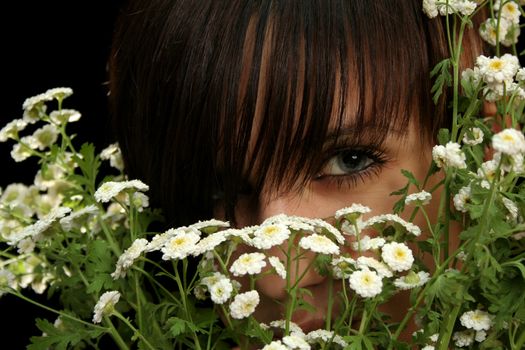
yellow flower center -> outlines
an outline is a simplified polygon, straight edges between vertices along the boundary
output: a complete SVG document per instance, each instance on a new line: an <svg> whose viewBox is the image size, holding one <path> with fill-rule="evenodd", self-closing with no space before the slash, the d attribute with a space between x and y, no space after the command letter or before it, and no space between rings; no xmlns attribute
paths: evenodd
<svg viewBox="0 0 525 350"><path fill-rule="evenodd" d="M503 135L502 139L507 142L514 143L515 141L513 137L511 136L513 135Z"/></svg>
<svg viewBox="0 0 525 350"><path fill-rule="evenodd" d="M504 66L504 62L500 60L493 60L489 65L489 66L492 70L497 71L501 70Z"/></svg>

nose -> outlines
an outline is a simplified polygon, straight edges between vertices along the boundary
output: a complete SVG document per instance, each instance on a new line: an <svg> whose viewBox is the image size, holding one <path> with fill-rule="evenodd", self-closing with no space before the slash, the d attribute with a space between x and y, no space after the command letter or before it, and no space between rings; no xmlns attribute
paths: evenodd
<svg viewBox="0 0 525 350"><path fill-rule="evenodd" d="M289 264L287 268L289 276L290 286L294 285L297 281L298 288L307 288L318 287L325 282L326 277L322 276L315 270L314 265L315 254L313 252L300 249L298 244L300 239L305 233L298 233L280 246L273 247L266 251L268 256L277 256L285 266ZM260 196L255 215L258 224L262 222L269 217L281 214L311 217L320 217L319 207L314 204L312 196L305 190L300 193L288 193L270 196L264 194ZM279 276L271 274L257 280L256 285L260 292L273 299L282 300L287 297L286 288L286 281Z"/></svg>

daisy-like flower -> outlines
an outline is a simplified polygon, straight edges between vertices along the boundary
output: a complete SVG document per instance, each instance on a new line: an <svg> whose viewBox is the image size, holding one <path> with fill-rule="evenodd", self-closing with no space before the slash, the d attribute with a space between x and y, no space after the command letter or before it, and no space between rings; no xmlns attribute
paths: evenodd
<svg viewBox="0 0 525 350"><path fill-rule="evenodd" d="M502 7L498 9L500 13L501 17L502 17L515 24L519 24L521 15L519 6L516 2L512 1L506 1Z"/></svg>
<svg viewBox="0 0 525 350"><path fill-rule="evenodd" d="M302 334L293 333L289 335L284 337L283 336L282 342L290 349L306 350L310 350L311 346L307 343Z"/></svg>
<svg viewBox="0 0 525 350"><path fill-rule="evenodd" d="M279 214L268 218L263 222L261 226L269 224L280 224L284 225L290 229L296 231L313 232L315 228L313 224L309 221L310 219L298 216L292 216L283 214Z"/></svg>
<svg viewBox="0 0 525 350"><path fill-rule="evenodd" d="M198 242L192 254L193 256L197 256L213 250L219 245L224 242L227 238L222 231L218 231L203 238Z"/></svg>
<svg viewBox="0 0 525 350"><path fill-rule="evenodd" d="M361 204L354 203L349 207L347 207L340 209L335 212L335 219L337 220L341 220L339 219L344 218L348 220L352 223L353 223L364 214L371 212L371 210L369 207L361 205Z"/></svg>
<svg viewBox="0 0 525 350"><path fill-rule="evenodd" d="M290 320L289 325L289 329L291 333L298 334L302 334L302 336L304 336L304 332L302 330L297 324ZM281 319L279 320L275 320L270 322L270 327L283 329L283 331L286 327L286 320Z"/></svg>
<svg viewBox="0 0 525 350"><path fill-rule="evenodd" d="M308 333L305 338L307 342L312 343L319 342L321 341L325 343L331 341L334 343L339 345L344 348L348 345L343 339L342 337L338 335L334 335L334 333L335 332L322 329L317 329L319 330L315 330Z"/></svg>
<svg viewBox="0 0 525 350"><path fill-rule="evenodd" d="M94 310L93 323L99 323L102 321L102 317L110 315L114 310L115 304L119 301L121 294L117 291L109 291L102 294L99 300L96 304Z"/></svg>
<svg viewBox="0 0 525 350"><path fill-rule="evenodd" d="M437 145L433 147L432 153L433 159L438 167L449 167L461 169L466 169L466 157L464 153L463 153L459 144L452 142L448 142L445 146L441 145Z"/></svg>
<svg viewBox="0 0 525 350"><path fill-rule="evenodd" d="M71 109L63 109L59 110L53 111L50 113L50 117L51 121L59 125L61 125L65 123L74 122L78 121L81 117L81 113L79 111Z"/></svg>
<svg viewBox="0 0 525 350"><path fill-rule="evenodd" d="M125 197L125 204L129 206L132 202L133 205L137 211L142 212L145 207L146 209L149 205L149 197L143 193L139 192L134 192L131 196L131 203L130 203L129 195Z"/></svg>
<svg viewBox="0 0 525 350"><path fill-rule="evenodd" d="M129 181L123 181L119 182L109 181L102 184L96 191L94 195L95 199L99 202L104 203L109 202L113 198L123 191L129 189L133 189L139 191L145 191L149 190L149 186L148 186L139 180L131 180Z"/></svg>
<svg viewBox="0 0 525 350"><path fill-rule="evenodd" d="M339 254L339 247L327 237L323 235L320 235L315 233L301 238L299 242L299 246L304 249L313 251L313 252L325 254Z"/></svg>
<svg viewBox="0 0 525 350"><path fill-rule="evenodd" d="M416 273L412 271L405 276L398 278L394 280L394 284L398 289L402 290L406 290L415 288L424 285L430 278L429 273L422 271Z"/></svg>
<svg viewBox="0 0 525 350"><path fill-rule="evenodd" d="M476 60L476 65L480 68L480 73L484 81L489 84L500 83L507 81L512 81L519 68L519 61L517 57L509 54L505 54L500 57L487 57L483 55L478 56Z"/></svg>
<svg viewBox="0 0 525 350"><path fill-rule="evenodd" d="M474 339L474 332L470 330L464 330L466 331L461 331L453 333L453 340L456 346L459 347L467 347L471 345L473 343Z"/></svg>
<svg viewBox="0 0 525 350"><path fill-rule="evenodd" d="M410 269L414 261L413 255L411 250L406 244L402 243L394 242L386 243L382 248L382 253L381 255L383 260L392 270L397 271L405 271Z"/></svg>
<svg viewBox="0 0 525 350"><path fill-rule="evenodd" d="M338 244L343 244L345 243L345 239L344 237L338 229L324 220L320 219L308 219L308 223L311 223L314 227L315 225L315 232L322 234L329 233L336 240Z"/></svg>
<svg viewBox="0 0 525 350"><path fill-rule="evenodd" d="M352 273L349 279L350 288L363 298L368 298L373 297L381 293L383 284L380 276L376 272L366 269L362 269L364 270L359 270Z"/></svg>
<svg viewBox="0 0 525 350"><path fill-rule="evenodd" d="M287 273L285 267L278 257L274 256L272 256L268 258L270 265L274 268L276 273L283 279L286 279Z"/></svg>
<svg viewBox="0 0 525 350"><path fill-rule="evenodd" d="M476 331L486 331L490 329L492 325L492 320L494 316L484 311L477 309L478 310L468 311L461 315L460 320L461 324L468 329L472 329Z"/></svg>
<svg viewBox="0 0 525 350"><path fill-rule="evenodd" d="M10 154L12 158L15 162L21 162L25 160L31 156L31 154L30 150L26 147L19 143L13 145L12 152L11 150Z"/></svg>
<svg viewBox="0 0 525 350"><path fill-rule="evenodd" d="M421 347L421 350L435 350L435 347L432 345L428 345L429 344L425 345L422 349Z"/></svg>
<svg viewBox="0 0 525 350"><path fill-rule="evenodd" d="M83 208L79 210L74 212L67 216L59 220L61 226L64 231L71 231L73 228L76 221L81 218L87 215L94 215L100 212L96 205L90 205L88 206Z"/></svg>
<svg viewBox="0 0 525 350"><path fill-rule="evenodd" d="M208 288L208 290L216 283L222 279L228 279L228 277L227 276L223 274L218 272L214 272L212 275L204 277L201 279L200 283L204 285Z"/></svg>
<svg viewBox="0 0 525 350"><path fill-rule="evenodd" d="M392 270L384 263L372 257L360 256L356 262L356 266L361 269L366 269L364 270L372 269L376 271L378 275L382 278L389 278L393 276Z"/></svg>
<svg viewBox="0 0 525 350"><path fill-rule="evenodd" d="M470 129L464 134L463 141L463 143L469 145L473 146L479 144L484 141L483 140L484 134L482 130L478 127L474 127Z"/></svg>
<svg viewBox="0 0 525 350"><path fill-rule="evenodd" d="M417 205L423 205L421 206L427 205L430 201L432 197L430 193L423 190L423 191L415 193L408 195L405 199L405 204L408 205L414 204Z"/></svg>
<svg viewBox="0 0 525 350"><path fill-rule="evenodd" d="M220 278L217 282L211 285L209 289L212 301L216 304L222 304L226 302L231 296L233 291L233 286L231 282L228 278Z"/></svg>
<svg viewBox="0 0 525 350"><path fill-rule="evenodd" d="M352 272L356 262L354 259L348 257L340 256L335 258L331 261L333 277L336 279L348 278Z"/></svg>
<svg viewBox="0 0 525 350"><path fill-rule="evenodd" d="M518 216L518 212L519 210L516 204L511 200L507 198L503 197L502 200L503 203L506 209L508 210L509 214L508 218L513 221L517 220Z"/></svg>
<svg viewBox="0 0 525 350"><path fill-rule="evenodd" d="M4 268L0 269L0 296L2 296L7 288L13 288L15 283L15 275L10 271Z"/></svg>
<svg viewBox="0 0 525 350"><path fill-rule="evenodd" d="M66 207L56 207L48 214L40 220L31 225L25 227L20 231L15 234L8 237L8 244L13 245L17 244L21 240L27 237L31 237L35 240L38 240L43 233L52 226L55 222L63 217L71 211L71 209Z"/></svg>
<svg viewBox="0 0 525 350"><path fill-rule="evenodd" d="M241 255L238 259L234 261L229 270L235 276L242 276L247 274L252 275L260 273L261 271L266 265L265 258L267 257L262 253L257 252L253 253L245 253Z"/></svg>
<svg viewBox="0 0 525 350"><path fill-rule="evenodd" d="M421 235L421 229L416 225L412 223L406 221L397 215L395 214L381 214L383 215L378 215L370 218L364 223L364 227L373 227L381 231L386 224L392 224L398 228L402 228L412 235L417 236Z"/></svg>
<svg viewBox="0 0 525 350"><path fill-rule="evenodd" d="M520 68L516 74L515 79L520 83L521 83L525 82L525 68Z"/></svg>
<svg viewBox="0 0 525 350"><path fill-rule="evenodd" d="M103 150L102 150L100 154L100 158L103 160L109 160L111 166L121 171L125 170L124 169L124 164L122 156L121 150L118 143L115 143L110 145Z"/></svg>
<svg viewBox="0 0 525 350"><path fill-rule="evenodd" d="M466 187L462 187L459 191L453 198L454 207L460 212L466 213L468 210L466 206L470 201L471 197L471 187L469 186L464 186Z"/></svg>
<svg viewBox="0 0 525 350"><path fill-rule="evenodd" d="M525 138L522 132L518 130L510 128L511 129L506 129L494 135L492 139L492 145L494 150L508 155L514 155L521 154L525 153Z"/></svg>
<svg viewBox="0 0 525 350"><path fill-rule="evenodd" d="M504 39L508 32L508 29L511 23L508 22L505 18L501 18L499 24L499 28L497 19L489 18L480 25L479 31L481 38L493 46L497 46L497 38L499 38L500 43ZM498 32L498 27L499 29L499 35Z"/></svg>
<svg viewBox="0 0 525 350"><path fill-rule="evenodd" d="M268 249L274 246L281 244L289 238L291 232L285 225L276 223L274 224L264 224L254 231L252 240L251 241L251 245L259 249Z"/></svg>
<svg viewBox="0 0 525 350"><path fill-rule="evenodd" d="M229 307L231 316L236 319L242 319L247 317L252 314L259 303L260 299L258 292L254 290L239 294L237 294L232 302Z"/></svg>
<svg viewBox="0 0 525 350"><path fill-rule="evenodd" d="M111 275L115 280L126 276L126 273L129 268L134 262L142 253L145 249L148 243L146 239L142 238L140 239L136 239L132 244L119 258L116 265L116 269Z"/></svg>
<svg viewBox="0 0 525 350"><path fill-rule="evenodd" d="M437 7L436 0L423 0L423 10L426 15L430 18L434 18L438 16L439 12Z"/></svg>
<svg viewBox="0 0 525 350"><path fill-rule="evenodd" d="M363 238L357 242L353 242L352 245L352 249L355 251L359 251L376 250L383 246L386 242L384 238L380 237L376 237L372 238L370 236L366 235Z"/></svg>
<svg viewBox="0 0 525 350"><path fill-rule="evenodd" d="M173 228L171 228L163 233L155 235L148 244L146 248L145 249L146 252L150 252L152 251L159 250L165 245L167 241L178 233L184 230L177 230Z"/></svg>
<svg viewBox="0 0 525 350"><path fill-rule="evenodd" d="M200 238L199 231L195 230L177 230L177 233L166 241L165 245L160 249L164 253L162 257L163 260L179 259L183 259L192 254L194 250L196 245Z"/></svg>
<svg viewBox="0 0 525 350"><path fill-rule="evenodd" d="M289 350L289 348L283 344L280 340L276 340L278 341L273 341L270 343L265 345L261 350Z"/></svg>
<svg viewBox="0 0 525 350"><path fill-rule="evenodd" d="M229 222L215 219L211 219L209 220L199 221L189 226L198 230L202 230L206 228L212 227L219 228L229 228L230 226Z"/></svg>
<svg viewBox="0 0 525 350"><path fill-rule="evenodd" d="M18 136L18 132L24 130L27 125L27 121L20 119L15 119L10 122L3 127L0 131L0 142L4 142L8 140L10 138L15 140Z"/></svg>

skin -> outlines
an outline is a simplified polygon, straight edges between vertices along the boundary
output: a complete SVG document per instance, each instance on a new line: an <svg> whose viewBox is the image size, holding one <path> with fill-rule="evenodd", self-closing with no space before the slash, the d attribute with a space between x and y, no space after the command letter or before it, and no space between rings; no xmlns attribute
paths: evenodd
<svg viewBox="0 0 525 350"><path fill-rule="evenodd" d="M321 172L325 175L320 178L315 177L299 190L285 193L277 193L270 188L264 189L260 197L254 200L250 198L241 199L236 208L236 216L239 227L258 224L268 217L282 213L315 218L327 218L334 215L335 211L356 202L372 208L370 215L390 213L399 196L389 196L390 193L403 187L407 180L401 173L400 169L410 170L419 180L423 180L431 163L431 143L422 143L419 128L415 125L410 125L406 134L391 132L382 147L386 161L375 169L372 174L362 176L355 184L337 185L336 177L344 181L350 174L342 174L333 161L328 160ZM310 268L298 286L307 288L312 292L312 296L305 296L306 301L315 307L315 313L297 310L293 315L292 320L301 326L305 332L324 327L328 306L329 282ZM258 321L268 323L274 320L284 318L286 298L285 281L276 275L269 275L255 281L261 299L254 315ZM382 307L382 311L392 316L393 321L400 321L408 308L408 293L399 293L387 304ZM292 280L303 272L313 259L313 254L308 254L300 261L299 272L290 271ZM431 218L436 216L440 196L435 194L432 202L425 207ZM423 231L422 236L428 234L423 216L418 214L414 221ZM270 248L267 255L273 255L285 260L282 250L285 246ZM407 338L417 328L411 323L402 338ZM427 189L439 182L439 175L430 179ZM251 247L241 247L236 254L255 251ZM337 302L334 307L333 318L337 319L339 306ZM351 250L347 247L342 248L348 251L357 259L357 252ZM340 290L340 284L335 282L333 294ZM363 174L376 165L370 163L369 168L361 170ZM241 279L242 285L247 286L247 279ZM405 212L410 215L410 209ZM426 258L429 265L431 260Z"/></svg>

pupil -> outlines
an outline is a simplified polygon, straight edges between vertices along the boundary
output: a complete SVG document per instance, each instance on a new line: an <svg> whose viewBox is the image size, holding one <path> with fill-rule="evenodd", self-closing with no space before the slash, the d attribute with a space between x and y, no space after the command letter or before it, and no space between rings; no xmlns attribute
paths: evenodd
<svg viewBox="0 0 525 350"><path fill-rule="evenodd" d="M364 167L366 160L366 159L362 154L358 152L353 151L351 152L346 152L342 154L341 161L343 167L348 170L360 170Z"/></svg>

